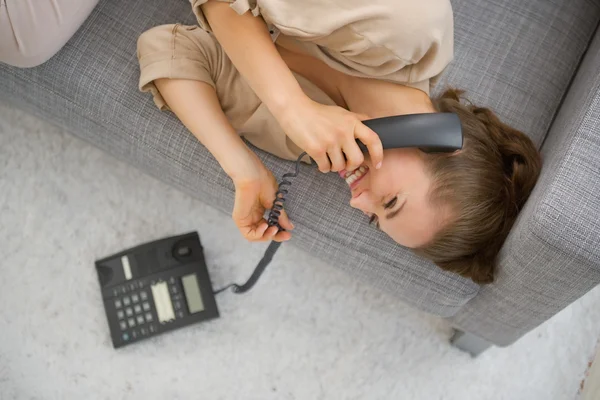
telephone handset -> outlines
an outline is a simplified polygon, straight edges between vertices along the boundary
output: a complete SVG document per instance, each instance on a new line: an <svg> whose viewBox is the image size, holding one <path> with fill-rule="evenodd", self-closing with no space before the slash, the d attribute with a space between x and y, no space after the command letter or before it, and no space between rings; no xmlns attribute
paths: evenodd
<svg viewBox="0 0 600 400"><path fill-rule="evenodd" d="M463 143L462 127L458 116L454 113L423 113L402 115L366 120L362 122L378 135L382 143L383 149L404 148L418 148L422 151L429 153L436 152L452 152L462 149ZM278 223L288 190L285 186L292 186L288 178L296 177L299 172L300 160L306 155L305 151L297 159L294 172L284 174L280 183L272 209L269 214L268 221L269 226L278 226L280 230L284 230ZM282 242L272 241L265 253L247 282L243 285L231 284L214 292L219 293L231 287L234 293L243 293L251 289L264 271ZM356 141L363 152L368 152L367 148L361 141Z"/></svg>
<svg viewBox="0 0 600 400"><path fill-rule="evenodd" d="M418 148L425 152L451 152L461 149L463 144L462 126L458 117L455 113L425 113L423 114L414 114L386 117L362 121L365 125L378 134L384 149L403 148ZM367 151L366 146L358 140L356 141L363 152Z"/></svg>

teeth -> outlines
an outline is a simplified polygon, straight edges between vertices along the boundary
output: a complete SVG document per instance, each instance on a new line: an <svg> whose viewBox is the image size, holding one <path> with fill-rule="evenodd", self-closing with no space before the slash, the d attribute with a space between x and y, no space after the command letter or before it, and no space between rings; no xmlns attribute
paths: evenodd
<svg viewBox="0 0 600 400"><path fill-rule="evenodd" d="M347 178L353 175L354 174L358 174L359 172L364 175L365 171L369 170L368 169L367 167L363 166L360 167L352 171L347 171L345 174L345 178Z"/></svg>
<svg viewBox="0 0 600 400"><path fill-rule="evenodd" d="M353 171L349 172L346 173L345 178L346 181L348 185L350 185L355 182L363 176L365 175L368 170L368 168L364 166L362 166L357 169Z"/></svg>

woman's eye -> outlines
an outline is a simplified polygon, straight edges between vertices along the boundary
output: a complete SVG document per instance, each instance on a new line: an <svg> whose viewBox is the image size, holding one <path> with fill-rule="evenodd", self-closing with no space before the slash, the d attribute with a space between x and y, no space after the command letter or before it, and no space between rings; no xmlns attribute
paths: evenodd
<svg viewBox="0 0 600 400"><path fill-rule="evenodd" d="M370 217L369 224L373 224L371 223L376 222L376 226L379 230L380 228L378 218L376 214L374 214Z"/></svg>
<svg viewBox="0 0 600 400"><path fill-rule="evenodd" d="M388 209L393 207L396 203L398 198L396 195L395 197L388 202L389 203L384 204L384 209Z"/></svg>

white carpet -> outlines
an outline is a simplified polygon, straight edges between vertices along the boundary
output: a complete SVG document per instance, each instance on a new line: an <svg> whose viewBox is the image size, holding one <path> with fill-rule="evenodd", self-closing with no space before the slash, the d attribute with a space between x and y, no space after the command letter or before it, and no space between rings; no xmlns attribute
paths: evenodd
<svg viewBox="0 0 600 400"><path fill-rule="evenodd" d="M215 286L246 278L263 252L266 244L249 244L241 238L230 218L43 122L6 106L0 106L0 281L3 285L0 295L0 399L170 399L303 399L512 400L573 400L600 332L600 289L596 289L509 348L492 348L475 360L448 345L451 330L443 320L415 311L295 249L292 244L284 244L257 287L247 295L222 294L217 297L222 318L206 324L196 325L118 350L112 349L93 261L144 241L195 230L200 233Z"/></svg>

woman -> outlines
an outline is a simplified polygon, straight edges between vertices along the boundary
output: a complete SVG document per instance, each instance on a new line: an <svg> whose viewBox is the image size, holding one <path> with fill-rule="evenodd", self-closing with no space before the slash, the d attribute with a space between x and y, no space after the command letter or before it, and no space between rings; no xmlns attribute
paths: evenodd
<svg viewBox="0 0 600 400"><path fill-rule="evenodd" d="M305 150L324 172L336 171L348 182L352 195L350 205L365 212L378 227L400 244L414 249L441 267L481 283L491 283L497 253L538 178L541 163L538 152L527 136L501 123L490 110L460 103L460 91L448 90L438 99L429 99L429 88L453 57L453 19L449 0L356 1L339 2L315 0L284 2L273 0L228 0L222 1L190 0L200 26L164 25L145 32L138 41L138 55L141 69L140 90L152 92L157 107L173 111L185 125L207 148L234 182L236 193L233 219L247 240L288 240L292 234L269 227L263 217L265 209L271 207L277 186L274 177L239 137L238 132L256 146L285 159L294 160ZM464 148L452 154L425 154L416 149L383 150L377 135L362 124L361 120L393 115L455 111L463 124ZM364 156L356 144L358 138L368 147L369 153ZM294 228L284 214L279 223L287 230Z"/></svg>

